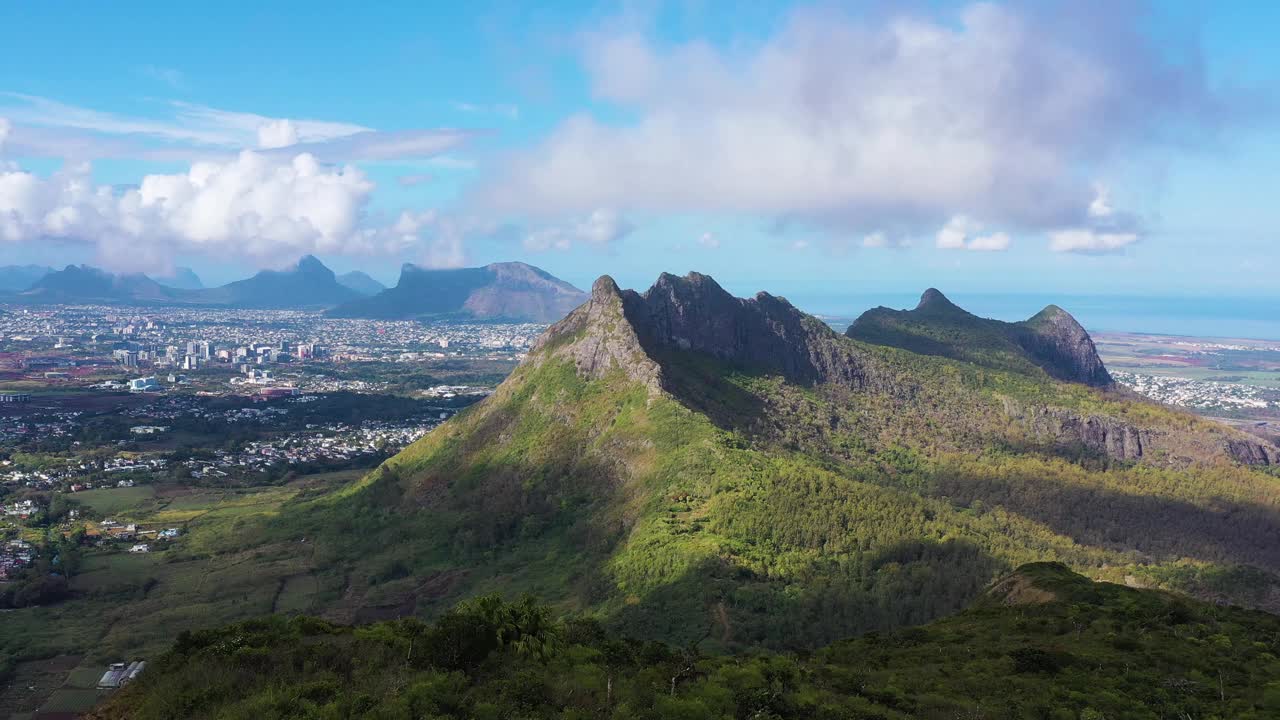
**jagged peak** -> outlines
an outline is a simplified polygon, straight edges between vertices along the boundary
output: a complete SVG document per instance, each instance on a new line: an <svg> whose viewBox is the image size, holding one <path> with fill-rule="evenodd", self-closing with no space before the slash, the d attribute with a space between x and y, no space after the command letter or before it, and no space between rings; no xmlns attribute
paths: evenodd
<svg viewBox="0 0 1280 720"><path fill-rule="evenodd" d="M658 362L673 352L693 352L709 355L734 365L780 374L797 383L830 382L862 384L864 377L857 350L843 342L834 331L796 309L785 299L762 292L750 300L733 297L708 275L693 272L681 277L664 272L644 294L620 289L610 276L603 276L593 285L589 301L551 328L535 348L574 355L580 371L598 377L604 358L610 358L647 382L662 379ZM567 351L566 345L580 346Z"/></svg>
<svg viewBox="0 0 1280 720"><path fill-rule="evenodd" d="M593 283L590 294L592 301L602 301L611 298L616 298L621 299L622 292L620 288L612 277L608 275L602 275Z"/></svg>
<svg viewBox="0 0 1280 720"><path fill-rule="evenodd" d="M917 311L951 311L966 312L946 297L942 292L935 288L928 288L923 292L919 301L915 309Z"/></svg>
<svg viewBox="0 0 1280 720"><path fill-rule="evenodd" d="M1037 313L1024 322L1029 325L1035 325L1039 323L1050 322L1065 323L1083 329L1077 320L1067 311L1061 307L1055 304L1049 304Z"/></svg>
<svg viewBox="0 0 1280 720"><path fill-rule="evenodd" d="M307 272L329 272L329 268L320 260L312 254L307 254L300 258L294 266L294 271Z"/></svg>

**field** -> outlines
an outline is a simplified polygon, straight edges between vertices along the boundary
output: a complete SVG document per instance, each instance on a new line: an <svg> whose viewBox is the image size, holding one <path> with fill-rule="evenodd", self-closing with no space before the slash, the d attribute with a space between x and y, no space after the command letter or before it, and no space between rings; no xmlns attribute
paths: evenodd
<svg viewBox="0 0 1280 720"><path fill-rule="evenodd" d="M271 612L296 613L313 608L317 594L328 591L332 601L338 592L313 573L310 546L263 544L258 520L271 517L282 505L301 495L321 492L350 483L360 475L359 470L307 476L280 488L215 489L178 486L145 486L89 491L71 495L73 501L144 527L180 527L185 533L169 550L135 555L118 547L87 551L80 572L72 579L73 599L56 605L16 610L0 615L0 651L26 658L48 657L58 661L20 662L14 682L0 690L0 718L35 711L79 711L93 705L100 696L94 685L108 663L153 657L166 648L181 630L215 626Z"/></svg>
<svg viewBox="0 0 1280 720"><path fill-rule="evenodd" d="M1280 389L1280 342L1230 338L1206 338L1130 333L1097 333L1094 338L1100 354L1110 370L1223 382L1248 384Z"/></svg>

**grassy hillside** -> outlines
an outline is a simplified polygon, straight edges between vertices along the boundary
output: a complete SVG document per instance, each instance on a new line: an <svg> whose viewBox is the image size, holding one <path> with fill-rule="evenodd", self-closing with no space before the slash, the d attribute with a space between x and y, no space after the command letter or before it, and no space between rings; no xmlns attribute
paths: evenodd
<svg viewBox="0 0 1280 720"><path fill-rule="evenodd" d="M170 718L540 718L1026 718L1079 719L1172 717L1262 719L1280 714L1280 619L1266 614L1184 601L1167 594L1092 583L1055 564L1022 567L965 612L925 626L841 642L812 655L759 654L707 656L696 643L679 647L618 636L587 620L561 621L529 599L507 604L493 595L468 602L428 624L413 619L353 628L302 617L275 617L211 631L184 634L170 652L93 715L100 720Z"/></svg>
<svg viewBox="0 0 1280 720"><path fill-rule="evenodd" d="M554 358L521 366L495 396L429 435L340 496L323 498L282 517L281 538L303 536L317 540L318 566L339 568L329 580L361 614L334 614L342 621L438 611L470 593L523 590L595 616L635 637L686 641L709 634L709 646L812 647L860 632L921 623L960 609L999 573L1035 560L1058 560L1096 577L1169 587L1270 607L1275 604L1278 488L1273 476L1225 463L1159 465L1115 462L1078 450L1038 444L1002 410L1010 396L1139 416L1145 424L1203 439L1197 420L1152 406L1120 402L1095 390L881 348L881 374L898 373L898 388L924 367L930 380L900 397L789 385L778 378L735 371L705 357L663 358L676 395L653 394L618 370L600 379L583 379L569 361Z"/></svg>

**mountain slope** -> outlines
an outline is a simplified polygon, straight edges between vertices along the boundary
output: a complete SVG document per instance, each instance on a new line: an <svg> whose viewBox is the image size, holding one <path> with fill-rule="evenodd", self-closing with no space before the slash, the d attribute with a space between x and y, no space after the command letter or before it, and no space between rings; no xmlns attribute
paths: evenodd
<svg viewBox="0 0 1280 720"><path fill-rule="evenodd" d="M492 597L464 604L431 624L405 619L355 629L308 618L272 618L186 635L137 680L113 696L91 716L100 720L169 718L422 717L863 718L1063 718L1216 717L1260 720L1280 712L1280 619L1266 614L1185 601L1167 594L1092 583L1057 564L1019 567L964 612L916 629L843 641L810 656L771 655L707 656L698 651L620 638L585 620L556 623L545 609L527 601L505 603Z"/></svg>
<svg viewBox="0 0 1280 720"><path fill-rule="evenodd" d="M199 276L191 269L186 267L175 267L169 274L152 276L160 284L170 288L182 290L197 290L205 288Z"/></svg>
<svg viewBox="0 0 1280 720"><path fill-rule="evenodd" d="M534 322L550 322L560 319L585 300L585 294L542 270L522 263L493 263L479 268L427 269L405 264L397 285L371 297L355 300L330 311L331 316L379 319L398 319L418 317L458 317L480 319L503 319Z"/></svg>
<svg viewBox="0 0 1280 720"><path fill-rule="evenodd" d="M1112 381L1087 333L1067 312L1052 304L1025 322L1007 323L975 316L954 305L939 291L931 288L925 292L915 310L899 311L881 307L866 312L853 323L846 333L849 337L871 343L901 348L918 353L943 356L993 367L1025 372L1033 367L1039 368L1054 378L1097 386L1111 386Z"/></svg>
<svg viewBox="0 0 1280 720"><path fill-rule="evenodd" d="M0 291L22 291L28 289L36 282L50 273L55 272L53 268L35 265L9 265L0 267Z"/></svg>
<svg viewBox="0 0 1280 720"><path fill-rule="evenodd" d="M386 286L362 271L351 271L336 277L338 283L364 296L376 295L386 289Z"/></svg>
<svg viewBox="0 0 1280 720"><path fill-rule="evenodd" d="M263 270L249 278L218 287L192 293L187 296L188 301L239 307L273 308L334 306L359 297L359 293L340 284L333 272L314 256L308 255L300 259L297 264L286 270Z"/></svg>
<svg viewBox="0 0 1280 720"><path fill-rule="evenodd" d="M1172 588L1264 607L1280 607L1280 485L1273 474L1238 462L1275 463L1277 450L1223 426L1103 388L1057 380L1034 363L979 364L852 340L768 293L744 300L732 297L704 275L663 276L644 294L621 290L607 277L595 283L589 301L549 329L528 357L491 397L432 432L340 496L297 507L277 524L278 538L315 538L341 603L332 616L342 619L438 609L453 599L488 588L527 589L600 615L632 635L687 641L711 631L717 644L811 647L866 630L922 623L962 607L999 573L1026 562L1054 559L1097 577Z"/></svg>
<svg viewBox="0 0 1280 720"><path fill-rule="evenodd" d="M162 302L171 300L180 292L165 287L143 274L130 274L116 275L85 265L68 265L63 270L55 271L44 276L18 297L22 302L95 302L112 303L146 301Z"/></svg>

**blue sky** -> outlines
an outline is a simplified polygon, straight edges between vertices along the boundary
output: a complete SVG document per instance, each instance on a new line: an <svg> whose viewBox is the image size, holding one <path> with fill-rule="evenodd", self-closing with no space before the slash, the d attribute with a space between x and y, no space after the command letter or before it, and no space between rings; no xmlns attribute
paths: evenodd
<svg viewBox="0 0 1280 720"><path fill-rule="evenodd" d="M0 33L8 59L0 74L0 262L91 262L124 271L190 265L209 281L221 281L313 251L337 270L361 268L390 283L404 261L443 266L523 259L582 286L606 272L627 286L646 286L659 271L707 271L741 294L764 288L800 299L907 292L934 285L957 293L1275 297L1280 205L1273 200L1280 129L1272 102L1280 55L1268 31L1280 22L1280 9L1258 3L914 3L640 3L627 5L487 3L450 4L224 3L199 8L134 2L127 13L104 4L43 2L0 7Z"/></svg>

